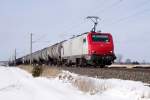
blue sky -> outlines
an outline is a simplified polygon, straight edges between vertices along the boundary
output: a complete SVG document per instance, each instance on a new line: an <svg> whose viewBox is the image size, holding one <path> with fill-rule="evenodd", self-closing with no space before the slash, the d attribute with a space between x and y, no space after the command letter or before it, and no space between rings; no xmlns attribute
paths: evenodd
<svg viewBox="0 0 150 100"><path fill-rule="evenodd" d="M17 54L19 57L28 53L29 53L30 41L30 33L33 32L33 41L38 41L33 44L34 51L45 47L62 40L81 33L86 32L91 30L93 24L88 20L84 17L91 15L100 16L101 20L97 28L98 30L102 30L102 32L109 32L113 35L115 47L116 54L122 54L125 59L130 58L134 60L138 60L140 61L145 60L150 62L150 30L149 32L150 24L150 0L0 0L0 60L7 60L13 56L15 47L17 50Z"/></svg>

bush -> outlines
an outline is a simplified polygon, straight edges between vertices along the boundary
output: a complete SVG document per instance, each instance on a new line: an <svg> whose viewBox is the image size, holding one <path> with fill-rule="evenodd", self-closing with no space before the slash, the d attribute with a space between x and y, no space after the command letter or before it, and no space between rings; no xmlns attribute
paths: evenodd
<svg viewBox="0 0 150 100"><path fill-rule="evenodd" d="M42 67L38 66L34 66L36 67L33 67L32 74L33 77L37 77L41 75L43 70Z"/></svg>

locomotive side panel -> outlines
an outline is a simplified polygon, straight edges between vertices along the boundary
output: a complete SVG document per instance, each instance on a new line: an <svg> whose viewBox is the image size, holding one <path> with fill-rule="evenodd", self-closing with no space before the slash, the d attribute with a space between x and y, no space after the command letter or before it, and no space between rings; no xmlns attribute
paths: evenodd
<svg viewBox="0 0 150 100"><path fill-rule="evenodd" d="M88 53L88 45L87 34L85 34L68 40L66 41L62 44L61 55L63 57L78 57L79 56L80 57L84 55L87 55Z"/></svg>
<svg viewBox="0 0 150 100"><path fill-rule="evenodd" d="M87 35L88 34L84 34L84 35L73 38L71 42L72 42L71 46L72 44L72 50L71 48L72 52L72 55L70 56L81 56L89 53L87 52L88 50L87 46L88 48L87 43L86 39Z"/></svg>

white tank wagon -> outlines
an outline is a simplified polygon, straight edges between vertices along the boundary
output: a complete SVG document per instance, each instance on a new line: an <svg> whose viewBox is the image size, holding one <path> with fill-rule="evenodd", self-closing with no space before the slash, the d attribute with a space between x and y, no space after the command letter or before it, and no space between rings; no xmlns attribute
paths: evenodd
<svg viewBox="0 0 150 100"><path fill-rule="evenodd" d="M45 48L41 50L40 51L41 55L40 60L41 63L45 63L44 64L48 62L48 58L47 51L49 49Z"/></svg>
<svg viewBox="0 0 150 100"><path fill-rule="evenodd" d="M53 64L51 63L55 64L59 63L61 60L61 54L62 42L55 44L47 48L47 55L49 62L49 64Z"/></svg>
<svg viewBox="0 0 150 100"><path fill-rule="evenodd" d="M22 58L22 63L25 64L29 64L31 59L32 61L32 63L36 63L40 62L41 56L41 52L39 51L35 51L37 52L32 53L32 59L30 54L29 54L23 57Z"/></svg>
<svg viewBox="0 0 150 100"><path fill-rule="evenodd" d="M35 51L37 52L32 53L32 62L35 63L39 63L42 56L40 51ZM29 57L29 59L30 59L30 58Z"/></svg>
<svg viewBox="0 0 150 100"><path fill-rule="evenodd" d="M41 50L37 51L33 53L32 54L32 64L48 64L49 65L54 64L55 65L61 62L61 53L62 43L64 42L59 42L61 43L57 43L51 46L45 48ZM25 64L29 64L30 63L31 55L27 55L21 58L24 60L22 61L24 65Z"/></svg>
<svg viewBox="0 0 150 100"><path fill-rule="evenodd" d="M26 64L30 62L30 55L27 55L22 58L23 59L23 63Z"/></svg>
<svg viewBox="0 0 150 100"><path fill-rule="evenodd" d="M23 64L22 56L21 58L17 58L17 60L10 61L7 63L2 65L6 65L9 64L9 66L13 66Z"/></svg>
<svg viewBox="0 0 150 100"><path fill-rule="evenodd" d="M22 63L25 64L26 62L26 56L23 56L22 59Z"/></svg>

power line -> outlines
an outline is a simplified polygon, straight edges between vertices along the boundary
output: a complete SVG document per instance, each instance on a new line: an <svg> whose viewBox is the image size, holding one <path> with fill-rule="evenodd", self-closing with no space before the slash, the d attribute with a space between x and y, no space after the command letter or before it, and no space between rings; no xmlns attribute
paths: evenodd
<svg viewBox="0 0 150 100"><path fill-rule="evenodd" d="M14 66L16 66L16 59L17 55L16 57L17 54L16 49L15 47L14 56Z"/></svg>
<svg viewBox="0 0 150 100"><path fill-rule="evenodd" d="M44 38L45 38L47 34L43 34L43 35L39 37L39 38L32 42L36 42L39 41Z"/></svg>
<svg viewBox="0 0 150 100"><path fill-rule="evenodd" d="M33 41L33 43L50 43L52 41Z"/></svg>
<svg viewBox="0 0 150 100"><path fill-rule="evenodd" d="M63 32L60 33L60 35L65 35L69 34L68 31L71 31L72 29L76 29L82 26L82 25L86 23L85 21L81 22L80 24L78 23L73 25L69 28ZM66 32L66 31L67 31L67 32Z"/></svg>
<svg viewBox="0 0 150 100"><path fill-rule="evenodd" d="M65 35L69 34L68 31L68 30L71 31L72 29L76 29L82 26L85 22L85 21L79 24L80 23L78 23L71 26L72 25L67 25L72 27L68 28L62 32L61 31L60 35ZM116 0L118 1L114 3L107 7L107 9L111 9L110 8L115 6L122 1L124 0ZM104 12L106 9L104 9L100 10L100 11ZM41 38L40 38L35 41L37 41L41 40ZM101 3L107 2L104 0L105 1ZM47 34L44 35L44 36L45 37ZM93 11L92 9L91 12ZM89 10L88 12L90 12Z"/></svg>
<svg viewBox="0 0 150 100"><path fill-rule="evenodd" d="M116 0L118 1L114 3L107 7L107 9L111 9L110 8L115 6L117 4L123 1L124 0ZM71 29L75 29L79 27L85 23L85 21L79 25L75 25L68 29L70 32ZM106 9L104 9L100 10L100 11L104 12ZM67 34L69 33L65 33L64 31L63 35ZM91 11L93 11L92 9ZM106 1L105 0L105 2L106 2ZM89 12L89 11L88 10L88 12ZM95 12L95 11L94 10L94 12Z"/></svg>
<svg viewBox="0 0 150 100"><path fill-rule="evenodd" d="M66 31L63 32L61 32L61 34L60 35L67 35L67 34L70 34L68 33L68 30L71 31L72 29L75 29L81 26L81 25L83 25L84 23L82 23L78 25L78 23L72 26L71 25L68 25L68 26L71 26L70 28L66 29ZM102 12L106 11L107 10L111 8L115 7L120 4L123 0L118 0L107 7L106 9L104 8L97 12L99 12L101 11ZM36 40L36 41L33 42L45 42L45 43L50 41L39 41L44 38L43 37L47 36L47 34L42 35L41 37ZM147 0L147 1L143 2L141 6L147 3L147 2L149 2L150 0ZM120 20L122 20L121 18ZM67 31L67 32L66 32Z"/></svg>
<svg viewBox="0 0 150 100"><path fill-rule="evenodd" d="M60 35L66 35L71 33L68 33L68 29L70 31L78 28L82 26L85 22L85 21L79 24L80 23L78 23L71 26L72 25L67 25L72 27L68 28L62 32L61 31ZM109 9L110 9L110 8L115 6L122 1L124 0L117 0L117 2L115 2L106 8ZM45 34L43 35L35 41L34 42L40 41L43 37L47 36L47 34ZM104 9L100 10L100 11L104 12L106 9ZM105 0L104 1L107 2ZM91 11L93 11L92 9ZM103 2L103 3L104 3L105 2ZM89 11L88 10L88 12L89 12Z"/></svg>
<svg viewBox="0 0 150 100"><path fill-rule="evenodd" d="M138 5L135 7L135 10L138 6L138 8L142 7L150 2L150 0L145 0L147 1L142 2Z"/></svg>
<svg viewBox="0 0 150 100"><path fill-rule="evenodd" d="M73 29L76 29L80 27L84 24L85 24L85 20L84 22L79 23L81 24L78 23L74 25L73 25L69 28L65 30L69 30L69 31ZM66 33L66 35L70 33L63 31L65 32L60 32L63 33L64 36ZM89 13L94 11L90 9L90 12L88 9L87 12ZM99 7L99 5L97 6L94 6L94 10L95 9L98 7ZM107 1L103 0L102 4ZM85 16L87 16L86 14ZM68 26L70 26L69 24Z"/></svg>
<svg viewBox="0 0 150 100"><path fill-rule="evenodd" d="M144 10L136 12L135 13L122 18L118 19L118 20L111 23L106 26L108 26L118 23L122 22L123 21L127 20L137 15L139 15L143 13L148 12L150 11L150 9L144 9Z"/></svg>
<svg viewBox="0 0 150 100"><path fill-rule="evenodd" d="M112 5L107 5L109 6L100 10L96 11L94 12L96 13L100 13L98 12L102 13L106 12L105 11L114 7L115 7L123 2L123 0L117 0L117 1L111 4Z"/></svg>
<svg viewBox="0 0 150 100"><path fill-rule="evenodd" d="M30 35L30 64L32 64L32 42L33 44L32 36L32 32Z"/></svg>
<svg viewBox="0 0 150 100"><path fill-rule="evenodd" d="M143 9L145 10L139 12L135 12L135 13L121 18L117 20L112 21L112 23L106 25L114 24L114 23L123 21L128 19L134 16L147 11L147 9ZM146 1L139 3L141 4L135 5L137 6L133 8L135 9L131 9L134 10L138 8L136 7L140 8L144 6L150 2L150 0L146 0ZM109 20L109 22L110 22L110 21Z"/></svg>

